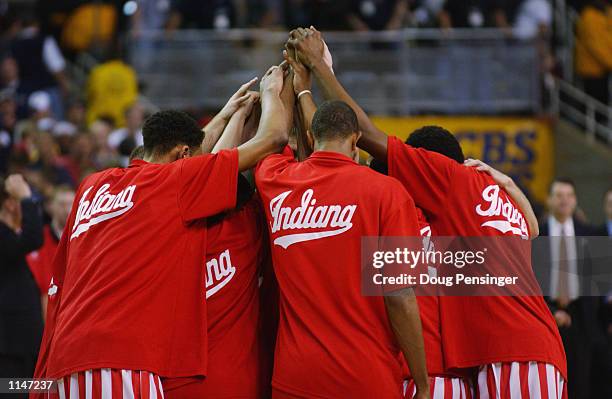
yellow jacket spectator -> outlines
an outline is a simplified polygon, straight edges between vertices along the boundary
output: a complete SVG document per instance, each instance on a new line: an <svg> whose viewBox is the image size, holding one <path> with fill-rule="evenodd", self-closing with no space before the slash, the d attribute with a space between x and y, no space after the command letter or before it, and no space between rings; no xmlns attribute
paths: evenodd
<svg viewBox="0 0 612 399"><path fill-rule="evenodd" d="M111 42L116 30L117 20L117 12L114 6L110 4L84 4L75 9L68 18L64 24L61 40L64 47L75 52L83 51L87 50L96 44L103 44Z"/></svg>
<svg viewBox="0 0 612 399"><path fill-rule="evenodd" d="M608 102L607 80L612 67L612 8L606 0L595 0L585 7L581 13L576 28L576 44L575 53L576 73L583 79L585 86L585 91L604 103Z"/></svg>
<svg viewBox="0 0 612 399"><path fill-rule="evenodd" d="M136 73L131 67L120 60L111 60L96 67L91 71L88 82L87 91L88 104L87 123L91 123L99 117L105 115L111 117L114 121L116 127L124 126L125 122L125 109L134 103L137 98L138 93Z"/></svg>

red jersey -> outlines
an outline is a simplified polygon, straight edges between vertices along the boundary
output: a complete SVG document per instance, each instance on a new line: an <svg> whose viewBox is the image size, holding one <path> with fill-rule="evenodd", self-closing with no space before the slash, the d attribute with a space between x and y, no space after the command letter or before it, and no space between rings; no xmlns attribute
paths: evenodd
<svg viewBox="0 0 612 399"><path fill-rule="evenodd" d="M54 276L49 291L49 317L36 374L57 378L82 370L102 368L144 370L166 377L205 375L207 362L206 300L201 284L204 279L202 256L206 241L205 217L235 206L238 169L238 154L235 149L214 155L199 156L165 164L152 164L139 160L133 161L129 168L113 168L91 175L80 186L53 265Z"/></svg>
<svg viewBox="0 0 612 399"><path fill-rule="evenodd" d="M43 232L43 246L36 251L30 253L25 257L41 294L46 294L48 289L52 274L52 262L59 243L59 239L55 235L50 225L45 225Z"/></svg>
<svg viewBox="0 0 612 399"><path fill-rule="evenodd" d="M528 226L522 213L514 201L494 181L490 175L462 165L440 154L408 146L394 136L388 139L388 160L389 175L400 180L413 197L417 206L422 209L436 234L440 236L529 236ZM440 297L441 334L446 368L463 368L498 362L525 361L538 361L553 364L566 376L566 363L564 350L554 319L541 296L447 297ZM529 256L516 260L513 253L504 258L531 265Z"/></svg>
<svg viewBox="0 0 612 399"><path fill-rule="evenodd" d="M267 252L266 228L258 199L251 199L240 209L229 213L220 220L208 223L206 255L203 261L205 290L207 301L208 327L208 373L205 380L198 379L182 385L179 379L164 381L167 397L184 399L212 397L217 398L258 398L261 391L260 366L261 349L260 345L259 326L260 303L259 298L259 275L262 263Z"/></svg>
<svg viewBox="0 0 612 399"><path fill-rule="evenodd" d="M402 373L399 358L399 349L389 323L383 297L361 295L361 238L365 236L418 236L418 224L413 201L399 182L355 163L352 159L334 152L318 151L302 162L296 162L288 146L283 153L269 156L259 164L256 173L256 183L265 210L270 236L273 266L280 290L280 318L272 384L274 388L293 395L326 398L399 398L401 394Z"/></svg>

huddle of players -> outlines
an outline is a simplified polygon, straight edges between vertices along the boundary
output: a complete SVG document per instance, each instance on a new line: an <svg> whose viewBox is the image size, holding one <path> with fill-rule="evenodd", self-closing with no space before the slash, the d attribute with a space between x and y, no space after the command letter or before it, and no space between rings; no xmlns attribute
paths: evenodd
<svg viewBox="0 0 612 399"><path fill-rule="evenodd" d="M362 236L480 236L537 235L537 224L527 200L510 179L476 160L465 166L461 147L451 134L440 128L426 127L412 134L406 144L377 130L362 109L349 96L334 75L327 49L318 30L300 28L290 33L283 67L272 67L262 79L260 93L247 91L254 81L243 85L201 133L192 119L172 111L162 111L144 122L144 160L134 160L128 168L107 170L88 177L80 186L54 265L47 324L35 376L58 379L59 397L257 398L267 395L268 359L260 343L264 334L261 317L277 299L260 298L259 275L267 285L272 280L265 265L271 261L278 286L278 329L274 353L271 396L275 398L561 398L566 396L566 358L554 321L541 297L415 297L411 286L386 297L361 296L360 247ZM482 224L492 217L475 213L477 205L487 205L483 191L491 186L499 186L497 201L519 210L526 222L505 233ZM354 163L360 147L374 156L389 176ZM317 107L309 91L312 75L328 101ZM294 118L307 135L298 134L291 146L286 146ZM255 195L239 172L254 168Z"/></svg>

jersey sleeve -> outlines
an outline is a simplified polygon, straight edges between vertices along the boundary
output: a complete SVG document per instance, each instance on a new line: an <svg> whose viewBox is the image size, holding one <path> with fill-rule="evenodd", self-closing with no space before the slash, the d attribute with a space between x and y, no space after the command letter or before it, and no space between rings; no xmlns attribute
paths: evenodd
<svg viewBox="0 0 612 399"><path fill-rule="evenodd" d="M440 154L422 149L415 148L404 143L396 137L388 136L388 170L389 176L396 178L403 184L413 198L416 205L428 214L438 214L444 211L446 200L452 186L453 176L457 166L461 166L456 162Z"/></svg>
<svg viewBox="0 0 612 399"><path fill-rule="evenodd" d="M237 196L238 160L238 152L235 148L231 150L225 150L213 155L203 155L185 159L181 161L179 179L178 206L184 222L188 222L210 216L231 208L235 207Z"/></svg>

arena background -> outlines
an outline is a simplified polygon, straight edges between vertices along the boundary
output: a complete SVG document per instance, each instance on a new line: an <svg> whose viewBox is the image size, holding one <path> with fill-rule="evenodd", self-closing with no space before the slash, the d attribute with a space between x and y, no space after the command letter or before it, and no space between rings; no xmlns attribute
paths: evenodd
<svg viewBox="0 0 612 399"><path fill-rule="evenodd" d="M612 201L612 111L609 92L612 63L612 7L608 1L530 0L503 1L401 0L330 1L316 0L134 0L129 1L19 0L0 2L1 36L0 105L0 174L23 173L38 198L47 204L58 187L76 187L86 174L111 166L127 165L127 157L140 140L139 130L145 116L159 109L174 108L187 110L205 124L241 84L282 60L281 50L291 28L314 25L323 33L334 59L334 69L339 79L383 131L405 138L415 128L430 124L442 125L457 135L467 156L482 159L512 176L526 192L540 217L545 217L549 185L555 177L566 176L575 181L578 200L577 218L592 226L603 226L612 219L612 204L605 215L603 200ZM611 324L605 324L609 343L612 335ZM38 46L23 45L38 37Z"/></svg>

